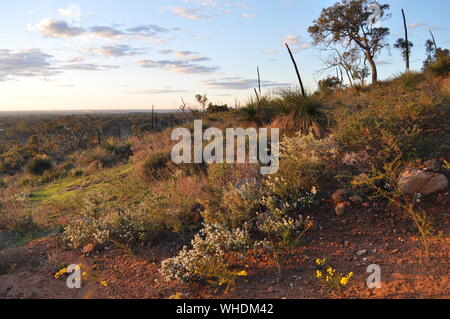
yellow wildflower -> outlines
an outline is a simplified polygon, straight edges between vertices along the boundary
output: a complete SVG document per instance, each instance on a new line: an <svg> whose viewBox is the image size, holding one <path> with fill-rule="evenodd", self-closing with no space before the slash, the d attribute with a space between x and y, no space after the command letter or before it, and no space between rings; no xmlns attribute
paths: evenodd
<svg viewBox="0 0 450 319"><path fill-rule="evenodd" d="M100 284L104 287L108 287L108 283L105 281L101 281Z"/></svg>
<svg viewBox="0 0 450 319"><path fill-rule="evenodd" d="M349 280L350 279L346 277L342 277L340 281L340 284L344 287L348 284Z"/></svg>
<svg viewBox="0 0 450 319"><path fill-rule="evenodd" d="M353 274L353 272L350 273L346 276L341 278L340 282L343 287L345 287L348 283L351 278L352 278Z"/></svg>
<svg viewBox="0 0 450 319"><path fill-rule="evenodd" d="M175 295L170 297L169 299L175 299L176 300L181 299L181 297L180 293L177 292Z"/></svg>
<svg viewBox="0 0 450 319"><path fill-rule="evenodd" d="M317 270L316 272L316 276L317 278L321 278L323 275L321 271Z"/></svg>
<svg viewBox="0 0 450 319"><path fill-rule="evenodd" d="M328 274L331 276L333 276L335 272L336 271L332 268L330 266L327 270Z"/></svg>
<svg viewBox="0 0 450 319"><path fill-rule="evenodd" d="M248 276L248 275L247 271L244 270L240 272L236 275L243 277Z"/></svg>
<svg viewBox="0 0 450 319"><path fill-rule="evenodd" d="M317 259L316 261L317 265L322 266L326 263L326 259Z"/></svg>

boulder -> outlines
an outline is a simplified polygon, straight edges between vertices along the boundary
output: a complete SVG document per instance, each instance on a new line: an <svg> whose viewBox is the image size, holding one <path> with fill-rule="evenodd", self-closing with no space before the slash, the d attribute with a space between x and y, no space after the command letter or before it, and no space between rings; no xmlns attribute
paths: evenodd
<svg viewBox="0 0 450 319"><path fill-rule="evenodd" d="M449 184L448 180L446 176L442 174L437 174L419 191L422 195L426 196L438 193L447 189L449 185Z"/></svg>
<svg viewBox="0 0 450 319"><path fill-rule="evenodd" d="M350 193L350 191L346 189L339 189L332 195L332 199L335 204L337 204L345 202L349 199Z"/></svg>
<svg viewBox="0 0 450 319"><path fill-rule="evenodd" d="M355 194L349 198L352 203L356 205L362 205L364 201L362 197L360 195L356 194Z"/></svg>
<svg viewBox="0 0 450 319"><path fill-rule="evenodd" d="M348 208L350 205L350 203L346 202L341 202L343 203L338 203L335 207L335 211L338 216L344 215L347 210L347 206Z"/></svg>
<svg viewBox="0 0 450 319"><path fill-rule="evenodd" d="M425 196L441 192L448 188L448 180L446 176L442 174L427 172L417 169L413 169L411 168L404 171L400 176L398 181L398 185L401 192L406 195L413 195L419 193Z"/></svg>

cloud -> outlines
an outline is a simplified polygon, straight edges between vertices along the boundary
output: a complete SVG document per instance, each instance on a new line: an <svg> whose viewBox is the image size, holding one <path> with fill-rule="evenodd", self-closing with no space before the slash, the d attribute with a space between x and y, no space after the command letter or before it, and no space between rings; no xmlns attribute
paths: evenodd
<svg viewBox="0 0 450 319"><path fill-rule="evenodd" d="M139 61L135 61L136 64L140 65L144 68L157 68L166 70L174 73L181 74L188 74L209 73L213 73L219 70L219 66L203 66L189 61L177 60L161 60L157 61L153 60L143 60Z"/></svg>
<svg viewBox="0 0 450 319"><path fill-rule="evenodd" d="M187 61L194 62L202 62L209 61L212 60L208 57L204 57L199 54L201 53L190 51L182 51L164 50L160 50L159 53L172 56L177 60Z"/></svg>
<svg viewBox="0 0 450 319"><path fill-rule="evenodd" d="M304 41L302 36L299 36L289 35L283 39L283 42L289 44L293 52L298 52L298 51L310 48L312 46L310 42L308 42Z"/></svg>
<svg viewBox="0 0 450 319"><path fill-rule="evenodd" d="M101 71L120 68L118 66L112 65L101 65L90 63L75 63L73 64L69 64L58 67L58 69L63 70L72 70L91 71Z"/></svg>
<svg viewBox="0 0 450 319"><path fill-rule="evenodd" d="M266 54L272 56L278 55L280 52L279 50L273 49L274 50L269 50L265 51Z"/></svg>
<svg viewBox="0 0 450 319"><path fill-rule="evenodd" d="M113 27L105 26L95 26L89 28L90 34L95 37L108 39L109 38L119 38L123 36L124 34L123 32Z"/></svg>
<svg viewBox="0 0 450 319"><path fill-rule="evenodd" d="M242 90L251 89L257 87L258 84L256 79L245 79L238 77L229 77L225 78L210 80L202 82L202 84L216 89ZM282 83L269 81L261 81L261 87L274 87L287 86L291 84L286 83Z"/></svg>
<svg viewBox="0 0 450 319"><path fill-rule="evenodd" d="M145 53L147 49L134 48L128 45L121 44L117 45L103 46L100 48L93 48L81 49L80 52L101 56L110 57L114 57L133 56Z"/></svg>
<svg viewBox="0 0 450 319"><path fill-rule="evenodd" d="M133 34L138 34L153 35L157 33L164 33L169 32L172 30L155 25L140 25L138 26L126 29L127 32Z"/></svg>
<svg viewBox="0 0 450 319"><path fill-rule="evenodd" d="M448 30L448 28L440 27L434 27L430 25L427 23L420 22L416 22L409 25L408 26L409 29L423 28L427 28L433 30Z"/></svg>
<svg viewBox="0 0 450 319"><path fill-rule="evenodd" d="M376 61L376 64L379 65L388 65L392 64L392 62L387 60L379 60L381 61Z"/></svg>
<svg viewBox="0 0 450 319"><path fill-rule="evenodd" d="M32 32L40 32L44 37L59 38L63 39L79 37L90 37L114 40L126 37L133 39L149 39L155 42L164 42L158 36L159 33L166 33L179 30L176 28L169 29L154 25L140 25L122 30L116 27L110 26L93 26L86 28L74 25L62 20L48 19L42 19L37 25L28 27L28 30Z"/></svg>
<svg viewBox="0 0 450 319"><path fill-rule="evenodd" d="M202 10L201 8L187 8L177 7L173 7L169 9L175 14L186 19L193 20L207 20L212 19L215 17L213 15L201 14Z"/></svg>
<svg viewBox="0 0 450 319"><path fill-rule="evenodd" d="M176 89L146 89L148 90L143 90L132 92L130 93L133 94L152 95L168 94L183 93L189 92L188 90Z"/></svg>
<svg viewBox="0 0 450 319"><path fill-rule="evenodd" d="M256 17L256 14L243 13L242 16L243 18L248 19L252 19Z"/></svg>
<svg viewBox="0 0 450 319"><path fill-rule="evenodd" d="M32 77L41 76L43 77L58 74L58 71L52 68L52 61L51 63L52 56L45 53L38 49L31 49L17 52L13 52L9 50L1 49L0 52L0 81L3 81L23 77Z"/></svg>
<svg viewBox="0 0 450 319"><path fill-rule="evenodd" d="M86 33L86 30L80 27L71 26L66 22L61 20L47 19L42 19L36 26L32 26L28 28L31 31L38 31L42 33L44 37L59 38L65 39L68 38L80 36Z"/></svg>
<svg viewBox="0 0 450 319"><path fill-rule="evenodd" d="M425 23L419 22L415 22L409 25L408 26L409 29L413 29L427 26L427 24Z"/></svg>

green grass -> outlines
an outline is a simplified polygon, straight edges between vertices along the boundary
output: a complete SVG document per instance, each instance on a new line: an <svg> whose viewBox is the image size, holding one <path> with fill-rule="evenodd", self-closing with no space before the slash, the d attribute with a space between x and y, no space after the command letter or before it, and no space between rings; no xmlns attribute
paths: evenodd
<svg viewBox="0 0 450 319"><path fill-rule="evenodd" d="M66 178L39 188L30 194L29 204L31 209L39 214L41 219L46 219L52 224L58 224L57 220L62 217L69 217L75 215L83 205L83 199L99 193L105 193L111 199L110 204L138 203L151 193L151 189L137 180L133 173L133 167L130 163L126 165L104 170L96 174L88 176Z"/></svg>

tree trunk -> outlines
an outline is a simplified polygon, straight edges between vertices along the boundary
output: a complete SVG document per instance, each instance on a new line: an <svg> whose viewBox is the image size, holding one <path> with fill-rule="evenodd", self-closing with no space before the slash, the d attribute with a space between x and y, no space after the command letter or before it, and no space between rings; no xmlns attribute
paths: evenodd
<svg viewBox="0 0 450 319"><path fill-rule="evenodd" d="M403 17L405 34L406 52L406 71L408 72L410 69L410 51L409 46L408 31L406 19L405 13L403 9L402 8L402 13Z"/></svg>
<svg viewBox="0 0 450 319"><path fill-rule="evenodd" d="M367 60L369 63L371 68L372 78L372 83L374 83L378 82L378 76L377 67L375 62L373 59L373 58L367 50L365 53Z"/></svg>

